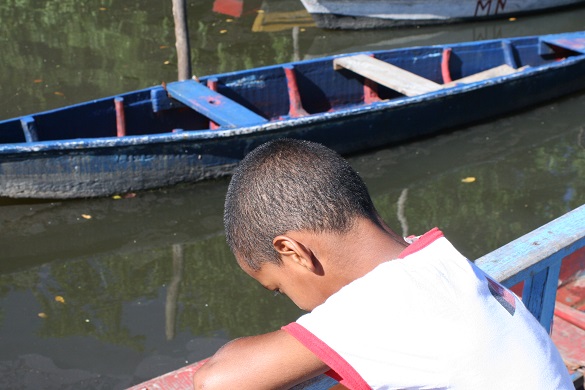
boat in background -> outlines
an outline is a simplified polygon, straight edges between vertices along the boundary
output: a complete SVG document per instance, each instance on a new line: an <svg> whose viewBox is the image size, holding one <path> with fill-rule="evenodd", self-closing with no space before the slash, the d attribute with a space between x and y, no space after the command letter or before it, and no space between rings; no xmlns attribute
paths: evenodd
<svg viewBox="0 0 585 390"><path fill-rule="evenodd" d="M585 369L585 311L585 282L585 204L576 209L476 260L475 263L487 273L503 284L521 295L523 302L545 329L551 333L553 341L559 350L577 388L582 388ZM127 390L166 389L191 389L193 374L206 361L201 361L134 386ZM322 375L292 388L296 390L330 390L336 386L337 382L326 375Z"/></svg>
<svg viewBox="0 0 585 390"><path fill-rule="evenodd" d="M301 0L306 9L313 17L318 27L329 29L364 29L442 24L464 21L475 21L489 19L515 17L523 14L547 11L575 5L582 4L584 0L458 0L438 1L418 0L412 1L394 0Z"/></svg>
<svg viewBox="0 0 585 390"><path fill-rule="evenodd" d="M271 139L287 137L305 139L321 143L343 154L356 153L433 135L542 103L585 88L585 32L570 33L346 54L240 71L177 82L0 122L0 197L23 198L73 198L106 196L155 188L229 175L240 160L255 147Z"/></svg>

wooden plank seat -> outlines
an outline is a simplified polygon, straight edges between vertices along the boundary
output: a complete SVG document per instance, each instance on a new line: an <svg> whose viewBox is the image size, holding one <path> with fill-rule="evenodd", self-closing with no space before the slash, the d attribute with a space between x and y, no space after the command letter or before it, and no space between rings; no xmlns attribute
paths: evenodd
<svg viewBox="0 0 585 390"><path fill-rule="evenodd" d="M335 71L344 68L352 71L387 87L397 91L407 96L414 96L443 89L441 85L396 66L363 54L358 55L342 57L334 59L333 64Z"/></svg>
<svg viewBox="0 0 585 390"><path fill-rule="evenodd" d="M216 92L194 80L184 80L170 83L166 85L166 89L172 98L178 101L205 116L221 126L230 127L239 127L256 125L266 123L266 119L232 100Z"/></svg>
<svg viewBox="0 0 585 390"><path fill-rule="evenodd" d="M416 96L422 94L456 86L456 85L470 83L511 74L524 69L524 68L515 69L509 65L505 64L456 80L446 84L439 84L396 66L364 54L337 58L333 61L334 70L345 68L387 87L399 92L407 96Z"/></svg>
<svg viewBox="0 0 585 390"><path fill-rule="evenodd" d="M486 80L492 78L503 76L515 73L524 70L529 66L526 66L516 69L507 64L504 64L499 66L482 71L466 77L455 80L450 83L444 84L443 87L447 88L455 86L459 84L466 84Z"/></svg>

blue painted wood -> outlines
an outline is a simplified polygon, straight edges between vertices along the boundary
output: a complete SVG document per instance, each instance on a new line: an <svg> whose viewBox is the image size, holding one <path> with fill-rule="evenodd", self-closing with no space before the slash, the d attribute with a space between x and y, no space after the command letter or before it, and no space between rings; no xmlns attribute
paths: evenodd
<svg viewBox="0 0 585 390"><path fill-rule="evenodd" d="M540 54L541 37L507 38L518 67L529 66L526 70L510 75L408 98L382 86L378 86L380 102L364 103L364 78L348 72L333 70L332 61L336 56L203 77L202 84L213 77L218 80L217 93L193 81L169 84L171 93L182 92L189 107L174 99L160 86L122 94L127 136L116 138L116 114L111 97L35 114L34 121L38 142L25 142L23 123L30 129L32 122L23 117L0 121L0 196L20 198L67 198L103 196L213 178L230 174L238 161L256 146L271 139L285 137L300 138L322 143L342 154L393 145L526 108L585 88L585 55L571 52ZM453 78L465 77L500 65L507 59L502 39L449 45L452 50L451 71ZM438 83L442 82L440 61L443 45L374 52L375 57ZM282 66L293 67L303 109L309 114L291 118L287 81ZM553 39L579 40L585 37L584 32L552 36ZM224 126L210 131L210 119ZM209 103L209 97L220 99L217 105ZM444 115L445 107L449 107L449 115ZM387 131L388 123L392 123L392 131Z"/></svg>
<svg viewBox="0 0 585 390"><path fill-rule="evenodd" d="M167 84L167 90L173 99L177 100L196 111L201 113L221 126L234 127L239 127L248 126L266 123L266 119L228 98L220 94L193 80L186 80Z"/></svg>
<svg viewBox="0 0 585 390"><path fill-rule="evenodd" d="M504 55L505 63L513 68L518 68L518 66L517 62L515 58L514 49L512 43L508 40L503 40L502 42L502 46Z"/></svg>
<svg viewBox="0 0 585 390"><path fill-rule="evenodd" d="M152 111L156 113L159 112L175 108L184 107L184 105L169 98L166 90L162 87L153 87L150 91L151 98L152 104Z"/></svg>
<svg viewBox="0 0 585 390"><path fill-rule="evenodd" d="M35 121L33 117L29 116L25 116L20 119L26 142L37 142L38 140L38 135L37 133Z"/></svg>
<svg viewBox="0 0 585 390"><path fill-rule="evenodd" d="M561 264L560 259L553 263L553 264L534 275L526 279L524 284L522 296L525 305L547 331L551 331L557 289Z"/></svg>
<svg viewBox="0 0 585 390"><path fill-rule="evenodd" d="M319 376L297 385L291 388L290 390L329 390L330 388L338 383L337 381L323 374Z"/></svg>
<svg viewBox="0 0 585 390"><path fill-rule="evenodd" d="M552 322L559 273L562 259L585 246L585 204L576 209L490 253L476 260L475 263L487 273L508 287L512 287L521 281L525 281L522 298L528 308L548 332Z"/></svg>

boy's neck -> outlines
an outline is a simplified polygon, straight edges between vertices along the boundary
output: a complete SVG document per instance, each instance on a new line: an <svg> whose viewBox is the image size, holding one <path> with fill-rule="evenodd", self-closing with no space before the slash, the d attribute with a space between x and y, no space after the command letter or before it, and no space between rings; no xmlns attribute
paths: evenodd
<svg viewBox="0 0 585 390"><path fill-rule="evenodd" d="M408 244L385 224L381 226L365 218L358 218L350 231L341 234L328 232L316 234L305 232L289 232L288 234L310 249L323 268L324 272L323 279L321 284L326 291L326 295L331 295L346 285L370 272L380 264L397 258Z"/></svg>

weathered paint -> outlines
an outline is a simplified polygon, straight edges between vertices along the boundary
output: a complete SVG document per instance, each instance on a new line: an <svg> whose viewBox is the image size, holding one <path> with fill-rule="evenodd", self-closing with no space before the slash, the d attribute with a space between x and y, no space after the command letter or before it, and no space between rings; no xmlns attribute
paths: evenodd
<svg viewBox="0 0 585 390"><path fill-rule="evenodd" d="M550 331L553 315L558 281L561 263L564 258L578 251L585 246L585 205L573 211L494 251L476 260L476 264L489 274L509 287L524 281L524 286L522 298L526 305L545 328Z"/></svg>
<svg viewBox="0 0 585 390"><path fill-rule="evenodd" d="M0 196L20 198L67 198L103 196L196 181L230 174L238 161L256 146L271 139L285 137L300 138L322 143L341 153L353 153L403 142L522 109L585 88L585 54L575 54L565 59L566 49L556 57L560 48L547 42L548 51L544 57L538 53L544 42L585 39L585 32L549 36L508 39L510 47L497 40L449 45L452 62L450 68L451 77L458 79L501 65L508 49L520 66L530 65L525 71L406 98L379 84L374 97L370 81L345 70L333 71L332 62L337 56L216 75L201 79L202 84L209 80L211 89L193 80L167 84L168 91L182 102L169 97L164 88L159 86L122 95L126 136L117 137L117 113L112 97L0 122ZM446 47L431 46L365 53L438 83L442 83L441 54ZM311 114L298 117L291 117L291 104ZM283 68L293 70L296 87L291 85ZM222 126L210 130L210 119ZM444 115L445 107L449 107L449 115ZM393 131L387 131L390 122Z"/></svg>
<svg viewBox="0 0 585 390"><path fill-rule="evenodd" d="M115 97L114 101L116 113L116 120L117 136L122 137L126 136L125 114L124 111L124 99L121 97Z"/></svg>
<svg viewBox="0 0 585 390"><path fill-rule="evenodd" d="M201 113L215 122L222 126L232 127L244 127L263 123L267 122L267 120L230 99L208 88L194 80L185 80L167 84L166 88L172 98Z"/></svg>
<svg viewBox="0 0 585 390"><path fill-rule="evenodd" d="M492 18L500 18L521 15L527 13L546 10L583 3L582 0L444 0L420 0L415 2L400 0L301 0L306 9L313 17L318 27L338 29L355 29L438 24Z"/></svg>
<svg viewBox="0 0 585 390"><path fill-rule="evenodd" d="M283 68L287 82L287 87L289 99L289 116L294 118L308 115L302 105L301 98L298 87L295 71L293 65L284 65Z"/></svg>

